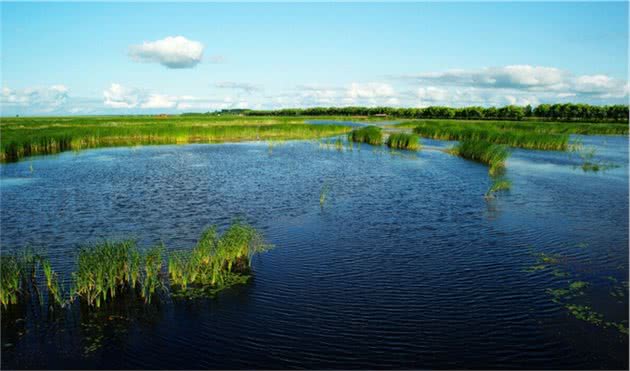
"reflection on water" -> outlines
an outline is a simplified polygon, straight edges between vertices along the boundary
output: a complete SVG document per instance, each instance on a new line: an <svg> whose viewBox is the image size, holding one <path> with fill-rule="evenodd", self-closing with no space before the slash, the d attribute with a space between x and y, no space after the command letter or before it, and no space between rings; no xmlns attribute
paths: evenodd
<svg viewBox="0 0 630 371"><path fill-rule="evenodd" d="M599 325L576 317L566 306L586 306L609 322L627 322L628 218L628 145L626 137L583 137L583 143L598 148L595 157L620 166L603 172L584 172L573 153L514 150L506 175L513 183L511 190L488 202L482 197L491 183L485 166L445 154L443 142L423 140L426 149L415 154L364 145L339 150L323 148L318 142L251 143L99 149L2 165L2 205L0 241L4 250L30 246L46 248L53 265L68 282L77 245L94 239L133 237L144 247L162 241L171 249L191 246L204 228L213 223L224 229L234 217L243 217L263 233L277 248L254 259L252 282L222 292L217 298L191 301L164 300L149 308L124 302L96 314L78 306L62 314L26 306L2 315L2 367L7 368L606 368L628 368L628 337L615 327ZM552 300L573 284L582 294L569 299ZM34 178L38 179L4 187L5 180ZM326 198L323 207L319 199L325 186ZM541 256L557 259L540 263Z"/></svg>

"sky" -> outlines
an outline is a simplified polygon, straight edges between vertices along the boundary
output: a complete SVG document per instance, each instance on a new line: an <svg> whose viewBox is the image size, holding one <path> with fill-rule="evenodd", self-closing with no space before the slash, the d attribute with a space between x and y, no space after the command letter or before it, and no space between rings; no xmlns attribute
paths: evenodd
<svg viewBox="0 0 630 371"><path fill-rule="evenodd" d="M236 108L265 109L323 106L375 106L424 107L432 105L461 106L492 106L574 102L597 104L627 103L628 95L628 3L514 3L268 3L1 3L2 41L0 56L2 76L1 114L5 116L169 113L210 111Z"/></svg>

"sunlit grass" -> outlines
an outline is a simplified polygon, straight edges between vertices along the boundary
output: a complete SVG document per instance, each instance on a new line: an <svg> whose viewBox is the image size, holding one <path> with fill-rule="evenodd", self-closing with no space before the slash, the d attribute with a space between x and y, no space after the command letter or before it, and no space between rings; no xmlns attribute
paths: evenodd
<svg viewBox="0 0 630 371"><path fill-rule="evenodd" d="M378 127L374 126L368 126L362 128L356 129L348 134L348 140L353 142L366 143L373 145L381 145L383 142L383 136L382 129Z"/></svg>
<svg viewBox="0 0 630 371"><path fill-rule="evenodd" d="M59 152L92 148L119 146L201 143L217 143L230 141L308 139L318 138L342 134L351 130L349 126L337 125L314 125L304 124L304 118L225 117L205 116L195 117L175 116L164 119L148 116L121 116L115 117L32 118L3 118L0 128L2 132L2 139L0 143L0 161L5 162L17 161L27 156L59 153Z"/></svg>
<svg viewBox="0 0 630 371"><path fill-rule="evenodd" d="M419 150L421 146L420 145L419 137L415 134L401 133L392 133L388 138L386 143L388 147L396 149L413 150Z"/></svg>
<svg viewBox="0 0 630 371"><path fill-rule="evenodd" d="M490 143L482 141L462 141L450 150L452 154L471 160L485 164L490 166L489 171L491 175L496 175L502 173L505 167L505 161L509 156L509 152L505 146Z"/></svg>

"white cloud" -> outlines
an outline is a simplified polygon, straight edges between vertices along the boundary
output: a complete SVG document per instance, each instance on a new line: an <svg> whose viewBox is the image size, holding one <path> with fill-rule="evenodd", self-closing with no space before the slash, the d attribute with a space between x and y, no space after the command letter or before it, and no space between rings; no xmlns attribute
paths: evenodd
<svg viewBox="0 0 630 371"><path fill-rule="evenodd" d="M27 108L35 112L42 113L53 112L62 108L67 102L69 98L69 89L64 85L54 85L47 87L37 87L14 90L4 86L0 98L0 105L3 111L10 109L16 110L20 108Z"/></svg>
<svg viewBox="0 0 630 371"><path fill-rule="evenodd" d="M422 101L437 102L442 102L448 100L448 94L447 89L430 86L425 88L423 87L418 88L417 94L419 99Z"/></svg>
<svg viewBox="0 0 630 371"><path fill-rule="evenodd" d="M165 95L159 94L150 94L146 101L141 104L140 108L151 109L166 109L175 107L177 105L176 98Z"/></svg>
<svg viewBox="0 0 630 371"><path fill-rule="evenodd" d="M113 108L136 108L144 98L144 94L137 89L132 88L128 88L116 83L112 83L109 88L103 91L104 101L104 105Z"/></svg>
<svg viewBox="0 0 630 371"><path fill-rule="evenodd" d="M145 42L141 45L134 45L129 48L129 55L135 60L141 62L152 62L159 63L169 68L177 69L186 68L192 68L202 61L204 47L202 43L189 40L182 36L170 36L163 39L151 42Z"/></svg>
<svg viewBox="0 0 630 371"><path fill-rule="evenodd" d="M391 85L384 83L355 83L357 82L351 84L346 93L347 97L351 99L370 99L386 97L390 97L394 95L394 91Z"/></svg>

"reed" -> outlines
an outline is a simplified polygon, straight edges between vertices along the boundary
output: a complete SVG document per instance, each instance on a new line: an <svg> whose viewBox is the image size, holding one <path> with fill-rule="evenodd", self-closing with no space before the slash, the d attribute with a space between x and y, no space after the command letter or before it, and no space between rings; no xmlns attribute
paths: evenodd
<svg viewBox="0 0 630 371"><path fill-rule="evenodd" d="M169 255L168 269L171 285L184 291L190 286L197 288L224 286L232 274L248 274L252 254L265 250L268 246L264 243L261 235L252 227L238 221L229 227L220 237L214 227L208 228L202 235L196 246L190 251L177 251Z"/></svg>
<svg viewBox="0 0 630 371"><path fill-rule="evenodd" d="M500 173L504 170L506 160L509 156L509 152L505 146L482 141L462 141L451 150L451 153L459 156L463 158L489 165L489 171L492 176Z"/></svg>
<svg viewBox="0 0 630 371"><path fill-rule="evenodd" d="M420 145L419 138L416 134L400 133L390 134L386 143L388 147L397 149L410 150L419 150L421 146Z"/></svg>
<svg viewBox="0 0 630 371"><path fill-rule="evenodd" d="M0 303L4 309L10 305L17 304L22 301L36 289L36 269L38 261L38 257L29 251L19 254L6 255L0 256Z"/></svg>
<svg viewBox="0 0 630 371"><path fill-rule="evenodd" d="M46 281L46 285L48 292L49 304L57 305L63 307L66 303L59 281L57 273L53 271L50 261L46 258L42 257L40 261L41 261L42 270L43 270Z"/></svg>
<svg viewBox="0 0 630 371"><path fill-rule="evenodd" d="M423 137L442 140L477 141L481 141L498 144L503 144L508 146L529 149L566 151L569 148L569 134L543 130L538 132L532 128L515 125L503 125L497 124L493 125L487 123L477 124L465 122L437 121L425 121L418 122L413 132Z"/></svg>
<svg viewBox="0 0 630 371"><path fill-rule="evenodd" d="M155 294L164 286L160 278L160 273L162 269L163 260L162 257L162 253L164 249L164 245L157 245L148 250L144 256L143 273L144 273L140 282L141 284L141 295L145 302L146 303L150 303L153 296Z"/></svg>
<svg viewBox="0 0 630 371"><path fill-rule="evenodd" d="M369 126L354 130L348 134L348 140L355 142L363 143L367 143L373 145L381 145L383 142L383 138L382 129L378 127L374 126Z"/></svg>
<svg viewBox="0 0 630 371"><path fill-rule="evenodd" d="M498 178L493 180L493 182L491 186L486 193L485 196L486 199L494 198L494 195L496 192L508 190L510 189L512 184L510 180L503 178Z"/></svg>
<svg viewBox="0 0 630 371"><path fill-rule="evenodd" d="M232 141L265 140L310 139L332 136L346 133L352 129L348 126L331 124L321 125L304 124L304 118L271 118L197 117L175 116L166 120L162 120L152 117L143 117L128 116L124 117L30 118L3 118L0 128L2 132L2 140L0 144L0 162L13 162L28 156L52 154L67 151L102 147L171 144L202 143L216 143Z"/></svg>
<svg viewBox="0 0 630 371"><path fill-rule="evenodd" d="M137 253L137 247L134 241L123 241L121 242L106 242L92 246L85 247L80 250L78 256L77 272L74 273L75 286L74 293L89 305L99 307L109 299L113 299L122 290L132 285L132 280L139 275L137 271L140 267L132 262Z"/></svg>

